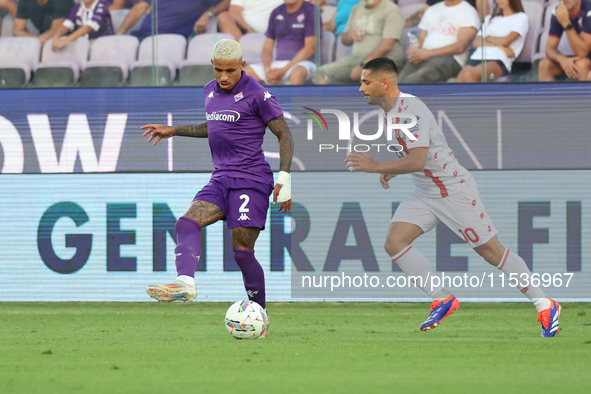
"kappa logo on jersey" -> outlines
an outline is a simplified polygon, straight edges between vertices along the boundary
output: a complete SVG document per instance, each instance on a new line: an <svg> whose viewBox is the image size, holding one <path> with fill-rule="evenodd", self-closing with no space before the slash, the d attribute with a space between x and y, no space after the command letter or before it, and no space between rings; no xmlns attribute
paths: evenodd
<svg viewBox="0 0 591 394"><path fill-rule="evenodd" d="M265 91L264 94L264 101L273 97L273 93L272 95L269 91Z"/></svg>
<svg viewBox="0 0 591 394"><path fill-rule="evenodd" d="M282 14L280 14L276 16L276 20L282 20L280 21L284 20L284 18Z"/></svg>
<svg viewBox="0 0 591 394"><path fill-rule="evenodd" d="M237 220L239 221L246 220L252 220L244 213L243 212Z"/></svg>
<svg viewBox="0 0 591 394"><path fill-rule="evenodd" d="M236 111L230 110L218 110L220 111L215 111L211 113L206 113L206 121L218 121L233 122L237 122L240 118L240 113Z"/></svg>
<svg viewBox="0 0 591 394"><path fill-rule="evenodd" d="M237 102L244 98L243 92L241 92L239 93L234 96L235 102Z"/></svg>
<svg viewBox="0 0 591 394"><path fill-rule="evenodd" d="M213 99L214 97L214 93L212 90L212 93L211 91L207 97L208 98L209 98Z"/></svg>

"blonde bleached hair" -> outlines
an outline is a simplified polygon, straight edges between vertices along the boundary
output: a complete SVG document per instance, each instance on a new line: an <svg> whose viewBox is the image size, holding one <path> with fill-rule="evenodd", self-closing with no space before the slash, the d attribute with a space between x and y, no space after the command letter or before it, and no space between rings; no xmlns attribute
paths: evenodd
<svg viewBox="0 0 591 394"><path fill-rule="evenodd" d="M234 60L241 61L242 57L242 50L240 44L236 41L232 39L222 39L215 44L212 55L212 59L223 60Z"/></svg>

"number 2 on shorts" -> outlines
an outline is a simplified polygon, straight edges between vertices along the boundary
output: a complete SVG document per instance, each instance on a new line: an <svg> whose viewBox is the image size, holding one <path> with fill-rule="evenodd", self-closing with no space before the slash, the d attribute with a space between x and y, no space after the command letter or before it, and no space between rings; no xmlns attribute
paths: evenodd
<svg viewBox="0 0 591 394"><path fill-rule="evenodd" d="M246 207L250 200L250 198L248 195L244 194L243 194L238 197L242 200L244 200L242 204L239 209L239 213L242 213L249 212L249 208Z"/></svg>

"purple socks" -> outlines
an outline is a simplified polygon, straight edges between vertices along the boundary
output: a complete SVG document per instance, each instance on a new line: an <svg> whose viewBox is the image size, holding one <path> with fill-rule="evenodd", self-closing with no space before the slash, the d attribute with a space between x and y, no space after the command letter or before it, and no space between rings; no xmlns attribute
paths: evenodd
<svg viewBox="0 0 591 394"><path fill-rule="evenodd" d="M258 303L264 308L266 308L265 295L265 287L264 272L260 264L256 259L254 255L254 250L241 250L233 249L235 261L236 261L242 272L245 289L246 289L249 299Z"/></svg>
<svg viewBox="0 0 591 394"><path fill-rule="evenodd" d="M175 249L175 262L178 276L183 275L194 277L201 253L201 226L195 221L187 217L182 216L176 223L175 227L177 234L177 246Z"/></svg>

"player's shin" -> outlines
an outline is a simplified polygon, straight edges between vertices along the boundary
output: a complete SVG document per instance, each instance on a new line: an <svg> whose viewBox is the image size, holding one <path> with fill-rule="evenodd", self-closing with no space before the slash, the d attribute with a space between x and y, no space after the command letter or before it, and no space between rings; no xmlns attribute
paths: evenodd
<svg viewBox="0 0 591 394"><path fill-rule="evenodd" d="M450 297L450 293L442 287L440 282L434 281L433 278L428 261L418 250L409 245L392 257L393 262L397 263L401 270L408 276L410 280L414 282L415 286L419 288L434 300L443 300Z"/></svg>
<svg viewBox="0 0 591 394"><path fill-rule="evenodd" d="M244 285L248 295L249 299L258 303L264 308L266 308L265 280L264 276L264 272L260 264L256 259L254 255L254 250L242 250L234 249L234 258L241 270L243 277Z"/></svg>
<svg viewBox="0 0 591 394"><path fill-rule="evenodd" d="M551 302L545 295L541 288L532 285L531 276L532 274L525 262L520 256L512 252L508 249L505 249L501 261L497 266L509 279L514 281L517 280L517 288L526 296L530 299L538 311L539 312L548 308L551 306Z"/></svg>
<svg viewBox="0 0 591 394"><path fill-rule="evenodd" d="M201 254L201 227L195 220L182 216L177 222L175 226L177 234L177 246L175 249L175 262L178 276L178 280L190 285L195 285L194 276Z"/></svg>

